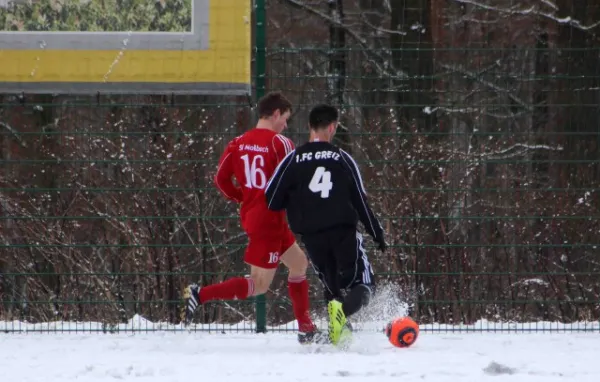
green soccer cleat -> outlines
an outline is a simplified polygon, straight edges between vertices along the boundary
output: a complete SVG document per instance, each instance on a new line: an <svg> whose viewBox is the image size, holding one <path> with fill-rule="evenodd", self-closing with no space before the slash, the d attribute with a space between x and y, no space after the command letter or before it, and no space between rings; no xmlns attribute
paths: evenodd
<svg viewBox="0 0 600 382"><path fill-rule="evenodd" d="M329 336L330 342L334 345L342 344L346 345L351 341L352 333L347 324L346 318L342 308L342 303L333 299L328 305L329 323Z"/></svg>

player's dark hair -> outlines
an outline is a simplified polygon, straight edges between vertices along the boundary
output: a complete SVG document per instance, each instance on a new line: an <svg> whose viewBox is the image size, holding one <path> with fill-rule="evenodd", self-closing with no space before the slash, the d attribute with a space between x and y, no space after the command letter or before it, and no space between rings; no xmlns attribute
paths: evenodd
<svg viewBox="0 0 600 382"><path fill-rule="evenodd" d="M309 125L310 129L315 130L324 129L333 123L338 122L339 115L337 109L333 106L326 104L319 104L312 108L309 114Z"/></svg>
<svg viewBox="0 0 600 382"><path fill-rule="evenodd" d="M288 111L292 112L292 105L290 101L284 96L279 92L269 92L258 101L257 109L259 118L264 118L272 116L278 109L282 114Z"/></svg>

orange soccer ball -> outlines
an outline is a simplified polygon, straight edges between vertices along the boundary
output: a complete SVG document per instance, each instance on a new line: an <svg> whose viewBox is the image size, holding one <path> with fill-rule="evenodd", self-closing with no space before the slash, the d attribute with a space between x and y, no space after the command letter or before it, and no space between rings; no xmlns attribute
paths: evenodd
<svg viewBox="0 0 600 382"><path fill-rule="evenodd" d="M384 332L393 346L401 348L407 348L414 344L417 339L419 332L419 325L414 320L409 317L399 317L388 323Z"/></svg>

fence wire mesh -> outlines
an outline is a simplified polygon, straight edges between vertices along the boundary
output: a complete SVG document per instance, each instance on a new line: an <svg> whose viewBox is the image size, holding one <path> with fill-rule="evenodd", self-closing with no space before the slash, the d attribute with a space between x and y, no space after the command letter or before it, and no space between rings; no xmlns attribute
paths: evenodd
<svg viewBox="0 0 600 382"><path fill-rule="evenodd" d="M383 254L366 245L381 289L373 309L375 325L363 328L377 330L389 314L411 314L426 331L600 331L600 225L599 221L600 139L600 58L594 35L600 15L599 6L571 1L506 3L502 1L427 0L310 2L288 0L267 2L266 90L282 90L295 104L287 135L299 144L307 140L307 112L314 103L326 101L340 106L343 121L335 141L357 158L371 201L387 232L391 250ZM118 331L183 330L179 320L181 289L192 280L208 284L248 272L241 259L247 241L239 226L236 206L223 200L211 181L224 143L250 128L256 120L250 97L222 96L3 95L0 113L0 222L0 328L6 331ZM255 330L255 303L251 300L207 304L198 312L196 330ZM292 319L285 274L280 272L267 295L266 314L269 330L289 330ZM324 317L321 286L311 273L312 308L316 317Z"/></svg>

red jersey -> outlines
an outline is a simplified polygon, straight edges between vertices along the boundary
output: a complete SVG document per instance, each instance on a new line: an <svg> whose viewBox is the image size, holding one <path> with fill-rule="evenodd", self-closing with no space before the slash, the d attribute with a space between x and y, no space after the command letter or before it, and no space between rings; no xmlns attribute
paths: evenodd
<svg viewBox="0 0 600 382"><path fill-rule="evenodd" d="M264 193L267 183L273 174L278 164L282 161L284 157L294 149L294 145L291 140L270 130L255 128L233 139L222 153L214 180L217 187L228 199L241 203L241 223L247 234L279 235L287 228L285 211L272 211L268 209ZM234 185L232 177L237 181L238 186Z"/></svg>

